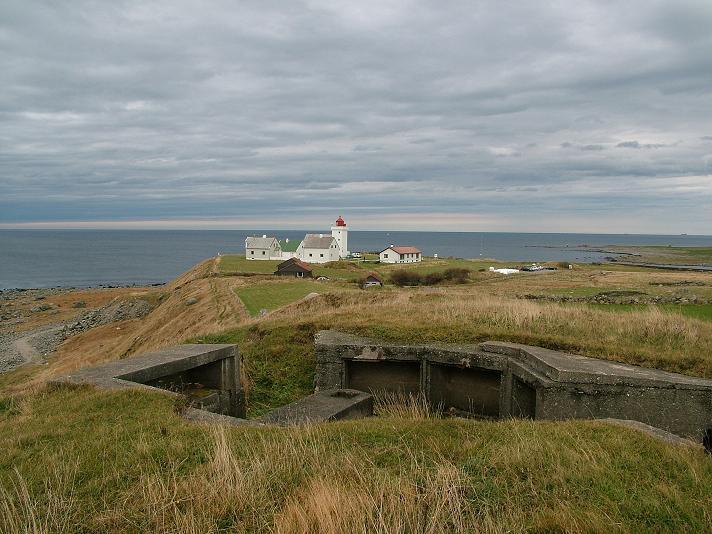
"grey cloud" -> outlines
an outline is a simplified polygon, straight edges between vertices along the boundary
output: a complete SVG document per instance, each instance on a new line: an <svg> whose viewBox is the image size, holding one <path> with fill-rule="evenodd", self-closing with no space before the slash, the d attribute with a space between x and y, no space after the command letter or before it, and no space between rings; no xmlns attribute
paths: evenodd
<svg viewBox="0 0 712 534"><path fill-rule="evenodd" d="M647 149L654 149L661 148L667 146L664 144L652 144L648 143L644 144L640 143L636 140L637 141L631 141L621 142L616 145L617 147L622 148Z"/></svg>
<svg viewBox="0 0 712 534"><path fill-rule="evenodd" d="M510 200L496 205L502 215L535 217L573 199L589 198L589 184L705 174L712 109L712 33L704 31L712 21L708 2L639 1L622 7L612 3L586 2L576 11L559 4L454 1L446 8L430 2L194 2L179 0L151 3L137 1L52 3L6 0L0 7L0 224L42 219L210 216L289 211L299 216L316 207L308 202L290 203L293 198L307 198L322 206L387 211L417 208L424 212L447 212L451 206L474 213L495 209L489 191L511 192ZM657 224L678 224L678 204L690 205L690 219L712 228L712 215L703 209L712 192L651 192L642 184L638 192L595 192L601 212L635 212ZM532 189L551 193L531 203Z"/></svg>

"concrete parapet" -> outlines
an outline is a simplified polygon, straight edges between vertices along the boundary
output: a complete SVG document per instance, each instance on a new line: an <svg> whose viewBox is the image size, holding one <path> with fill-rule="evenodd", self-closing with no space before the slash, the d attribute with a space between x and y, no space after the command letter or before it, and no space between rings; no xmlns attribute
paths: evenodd
<svg viewBox="0 0 712 534"><path fill-rule="evenodd" d="M191 404L206 410L233 417L244 417L245 411L244 393L240 379L240 360L236 345L220 344L186 344L107 363L94 367L82 369L52 381L58 383L90 384L105 389L118 389L130 387L148 388L170 394L187 396Z"/></svg>
<svg viewBox="0 0 712 534"><path fill-rule="evenodd" d="M613 418L638 421L699 442L706 429L712 427L712 380L703 379L555 351L543 348L502 342L488 342L477 345L411 344L388 343L331 331L322 331L316 337L316 389L351 388L375 392L423 393L431 402L456 413L488 417L526 417L535 419Z"/></svg>

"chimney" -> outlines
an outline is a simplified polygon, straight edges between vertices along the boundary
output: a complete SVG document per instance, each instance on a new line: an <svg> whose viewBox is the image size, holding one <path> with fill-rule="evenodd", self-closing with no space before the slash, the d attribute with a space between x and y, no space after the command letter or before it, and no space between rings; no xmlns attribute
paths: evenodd
<svg viewBox="0 0 712 534"><path fill-rule="evenodd" d="M395 245L391 243L390 246L390 248L393 248Z"/></svg>

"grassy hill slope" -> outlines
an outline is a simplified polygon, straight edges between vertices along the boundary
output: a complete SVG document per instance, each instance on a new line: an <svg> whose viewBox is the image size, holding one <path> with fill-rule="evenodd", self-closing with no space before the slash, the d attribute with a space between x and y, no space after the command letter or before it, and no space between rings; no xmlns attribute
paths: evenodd
<svg viewBox="0 0 712 534"><path fill-rule="evenodd" d="M512 278L480 273L467 285L361 291L345 280L319 284L322 296L292 304L279 293L279 307L265 317L251 318L236 293L266 288L273 293L289 282L264 276L220 276L220 265L210 259L160 290L155 309L144 320L109 324L69 339L45 367L23 368L0 379L0 532L221 532L372 532L533 531L612 532L703 531L712 529L712 461L698 449L668 445L640 433L599 422L480 421L432 417L418 409L398 410L384 405L376 418L296 428L229 428L191 423L179 416L181 406L161 395L142 391L106 392L89 388L43 387L44 379L95 362L122 357L187 340L238 343L245 363L250 417L311 393L314 368L313 336L319 329L334 328L357 334L408 342L438 341L471 343L485 339L505 339L712 378L712 323L651 306L626 308L625 315L598 306L519 299L523 293L553 294L586 288L705 293L712 284L712 276L701 273L604 272L593 268Z"/></svg>

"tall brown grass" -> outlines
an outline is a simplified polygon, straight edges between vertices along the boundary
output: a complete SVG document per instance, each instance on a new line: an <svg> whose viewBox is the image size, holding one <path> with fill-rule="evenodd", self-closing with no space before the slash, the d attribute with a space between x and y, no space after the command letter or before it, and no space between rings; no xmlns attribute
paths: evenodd
<svg viewBox="0 0 712 534"><path fill-rule="evenodd" d="M13 468L11 478L6 485L0 484L0 532L7 533L50 534L60 532L69 532L72 527L72 514L75 504L74 493L75 489L76 463L71 462L48 470L48 477L44 483L44 501L39 501L32 495L27 483L18 470Z"/></svg>
<svg viewBox="0 0 712 534"><path fill-rule="evenodd" d="M712 377L712 323L661 310L652 306L645 309L615 313L584 305L563 305L496 296L469 291L445 290L434 294L419 290L362 294L327 295L288 307L255 322L267 326L271 323L313 324L318 328L331 328L403 341L439 341L472 343L488 339L498 339L544 346L613 360L699 376Z"/></svg>

